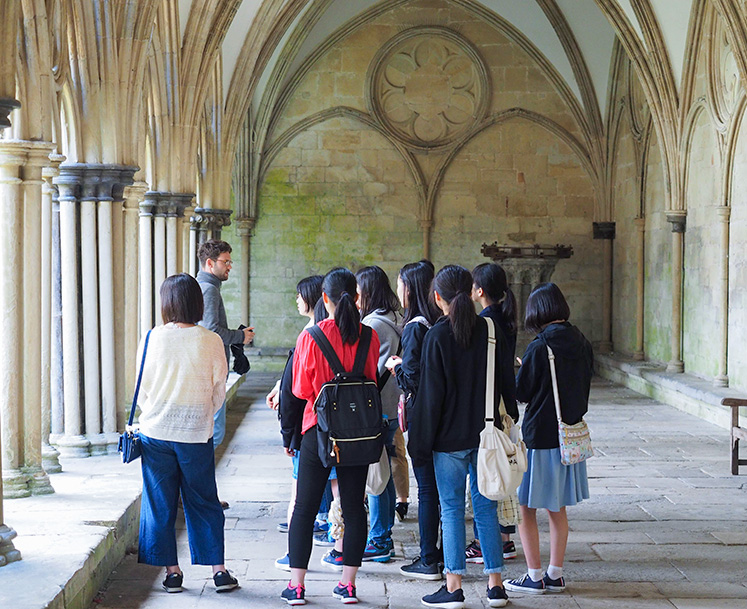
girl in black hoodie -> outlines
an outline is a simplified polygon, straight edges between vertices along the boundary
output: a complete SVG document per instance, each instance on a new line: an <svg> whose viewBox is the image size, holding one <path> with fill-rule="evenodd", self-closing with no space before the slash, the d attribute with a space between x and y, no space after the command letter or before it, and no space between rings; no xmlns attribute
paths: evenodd
<svg viewBox="0 0 747 609"><path fill-rule="evenodd" d="M547 347L551 347L554 352L563 422L570 424L578 424L587 410L593 367L592 347L580 331L567 321L570 314L568 305L557 284L546 283L536 287L527 300L525 328L539 333L527 348L517 379L517 400L527 403L522 427L523 437L528 449L528 469L518 490L522 518L519 529L528 569L523 577L507 581L504 587L512 591L534 594L565 591L562 569L568 534L566 506L576 504L589 496L585 461L567 467L560 462L558 428ZM536 514L538 507L548 510L550 526L550 564L546 574L542 572Z"/></svg>

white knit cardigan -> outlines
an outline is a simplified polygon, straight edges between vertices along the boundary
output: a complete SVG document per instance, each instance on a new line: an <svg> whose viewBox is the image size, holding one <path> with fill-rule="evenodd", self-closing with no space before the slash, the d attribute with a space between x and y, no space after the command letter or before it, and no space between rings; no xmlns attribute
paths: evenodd
<svg viewBox="0 0 747 609"><path fill-rule="evenodd" d="M227 373L227 366L223 343L218 335L200 326L182 328L170 323L152 329L146 356L138 401L141 412L139 419L140 432L148 437L161 440L189 443L205 443L213 434L213 417L224 402ZM144 342L144 337L138 348L137 365L139 370Z"/></svg>

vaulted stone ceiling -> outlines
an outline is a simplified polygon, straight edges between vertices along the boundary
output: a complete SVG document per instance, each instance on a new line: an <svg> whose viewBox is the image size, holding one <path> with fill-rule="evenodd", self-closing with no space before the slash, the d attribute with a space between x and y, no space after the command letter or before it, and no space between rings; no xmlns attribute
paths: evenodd
<svg viewBox="0 0 747 609"><path fill-rule="evenodd" d="M453 0L464 6L470 6L505 23L507 29L529 41L554 69L587 112L605 116L610 70L615 34L611 20L617 20L616 28L624 28L629 44L649 52L665 49L675 87L679 87L684 63L689 21L693 0ZM401 4L403 0L234 0L236 13L222 45L224 95L251 93L253 115L260 109L267 84L275 73L286 83L323 42L353 21L381 8ZM239 60L251 47L271 42L263 51L269 58L252 78L243 73L247 66ZM182 34L191 12L205 4L203 0L178 0ZM272 28L261 27L260 20L276 20ZM271 40L261 36L272 33Z"/></svg>

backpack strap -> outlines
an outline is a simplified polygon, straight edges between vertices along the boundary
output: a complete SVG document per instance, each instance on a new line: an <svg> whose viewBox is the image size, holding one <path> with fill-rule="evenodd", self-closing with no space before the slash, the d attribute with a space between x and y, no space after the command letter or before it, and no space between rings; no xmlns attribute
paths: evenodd
<svg viewBox="0 0 747 609"><path fill-rule="evenodd" d="M360 328L360 336L353 368L352 374L356 376L364 376L365 365L371 342L373 329L361 323Z"/></svg>
<svg viewBox="0 0 747 609"><path fill-rule="evenodd" d="M346 373L339 358L335 352L331 344L326 336L318 326L315 325L306 330L310 335L319 348L335 375L341 375Z"/></svg>

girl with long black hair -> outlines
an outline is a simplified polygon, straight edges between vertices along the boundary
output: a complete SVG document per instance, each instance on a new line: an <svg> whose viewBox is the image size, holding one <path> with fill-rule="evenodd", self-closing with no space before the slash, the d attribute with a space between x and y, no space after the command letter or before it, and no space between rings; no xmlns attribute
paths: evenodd
<svg viewBox="0 0 747 609"><path fill-rule="evenodd" d="M305 604L305 578L312 547L313 524L331 468L325 467L318 456L317 421L314 402L323 384L334 378L334 373L319 347L308 332L302 332L297 341L293 367L293 394L306 401L303 417L296 502L289 530L289 547L291 580L280 596L290 605ZM357 602L355 580L366 543L367 520L363 501L368 465L337 467L340 498L345 520L342 578L332 594L346 604ZM348 269L336 268L327 273L322 284L322 299L331 318L319 322L318 326L325 335L346 371L353 368L361 331L360 315L356 306L357 297L355 276ZM373 331L364 369L365 376L375 380L379 353L379 338Z"/></svg>
<svg viewBox="0 0 747 609"><path fill-rule="evenodd" d="M420 381L420 363L423 341L429 328L435 324L440 314L430 298L430 292L434 274L431 266L422 262L404 265L400 271L397 282L397 292L404 311L405 324L402 334L402 356L388 359L387 365L405 396L405 408L408 412L414 403ZM430 457L422 461L413 459L413 469L418 485L418 519L420 539L420 555L409 564L400 567L400 573L406 576L429 580L442 580L441 565L443 554L438 546L439 528L439 505L433 459ZM418 430L409 425L408 435L418 434Z"/></svg>
<svg viewBox="0 0 747 609"><path fill-rule="evenodd" d="M480 433L484 427L487 373L494 375L495 403L499 403L504 381L500 366L506 346L501 334L496 332L496 364L494 370L487 371L488 323L477 316L470 296L473 282L471 274L464 267L453 265L440 270L433 281L433 291L436 304L445 315L425 335L421 357L420 382L412 411L412 426L418 432L409 437L409 448L414 461L433 460L440 501L446 585L433 594L422 597L424 606L448 609L461 609L464 605L464 595L461 587L462 577L466 573L465 548L465 494L466 480L469 473L474 516L483 545L485 572L488 576L487 598L490 607L503 607L509 602L500 579L503 563L497 514L497 503L480 494L477 485L477 457ZM516 402L505 405L509 415L518 420Z"/></svg>

